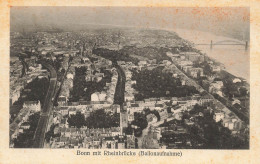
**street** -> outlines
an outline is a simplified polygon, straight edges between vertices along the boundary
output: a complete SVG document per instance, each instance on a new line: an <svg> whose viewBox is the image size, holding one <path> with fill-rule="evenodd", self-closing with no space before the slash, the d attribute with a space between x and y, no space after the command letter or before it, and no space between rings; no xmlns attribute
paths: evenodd
<svg viewBox="0 0 260 164"><path fill-rule="evenodd" d="M49 118L52 106L53 106L52 99L52 98L54 95L55 90L57 81L57 75L55 69L50 65L46 63L42 62L43 66L44 66L49 70L50 74L50 81L49 88L47 92L43 106L41 112L41 114L36 131L34 137L34 142L33 147L36 148L42 148L44 145L46 128L47 128Z"/></svg>
<svg viewBox="0 0 260 164"><path fill-rule="evenodd" d="M124 98L125 86L125 75L122 69L119 65L116 64L115 67L117 69L118 75L118 80L115 93L114 102L115 104L119 104L122 111L123 109Z"/></svg>

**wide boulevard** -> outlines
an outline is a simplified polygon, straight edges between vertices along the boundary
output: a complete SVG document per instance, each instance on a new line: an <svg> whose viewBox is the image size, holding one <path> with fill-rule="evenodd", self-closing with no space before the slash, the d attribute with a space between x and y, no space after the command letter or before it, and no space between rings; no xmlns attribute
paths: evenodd
<svg viewBox="0 0 260 164"><path fill-rule="evenodd" d="M41 112L41 114L36 131L34 137L34 142L33 147L36 148L41 148L44 146L45 136L46 129L48 125L49 115L50 117L52 106L53 108L53 104L52 100L54 95L57 82L57 74L54 68L50 65L44 62L42 62L42 65L48 69L50 73L50 81L49 88L47 92L43 106Z"/></svg>

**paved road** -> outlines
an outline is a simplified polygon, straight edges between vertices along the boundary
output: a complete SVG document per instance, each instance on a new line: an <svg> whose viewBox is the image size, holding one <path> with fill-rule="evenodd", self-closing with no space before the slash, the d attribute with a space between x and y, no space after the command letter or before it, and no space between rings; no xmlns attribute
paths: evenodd
<svg viewBox="0 0 260 164"><path fill-rule="evenodd" d="M229 107L225 104L224 104L217 99L211 94L206 90L198 84L197 83L196 81L190 78L181 70L176 66L177 64L173 59L173 64L171 65L175 67L174 68L178 71L178 74L183 75L183 76L192 86L196 86L194 87L201 92L203 92L203 91L207 93L207 95L208 95L216 102L220 104L221 104L234 113L237 117L243 121L248 124L249 120L246 116L237 110L235 110Z"/></svg>
<svg viewBox="0 0 260 164"><path fill-rule="evenodd" d="M48 122L52 106L53 106L52 102L52 98L53 98L56 86L57 80L57 75L55 70L52 66L48 64L43 62L42 64L49 70L50 74L50 81L49 88L46 95L41 114L36 131L34 137L34 142L33 147L36 148L41 148L44 146L45 136L46 129L48 125Z"/></svg>
<svg viewBox="0 0 260 164"><path fill-rule="evenodd" d="M117 69L118 75L118 80L115 93L114 101L115 103L120 105L121 109L122 110L123 110L124 96L125 88L125 84L126 78L124 73L122 69L119 65L116 64L115 67Z"/></svg>
<svg viewBox="0 0 260 164"><path fill-rule="evenodd" d="M54 94L54 98L53 105L56 106L58 105L57 100L59 96L61 90L66 76L67 76L68 72L69 68L70 70L71 64L72 59L70 58L68 62L68 67L63 76L60 82L59 88L56 88L56 90Z"/></svg>
<svg viewBox="0 0 260 164"><path fill-rule="evenodd" d="M110 52L112 51L105 49L95 49L95 46L92 51L94 55L100 56L109 60L112 61L113 65L117 70L118 74L118 81L116 87L114 99L114 104L116 104L120 105L121 111L123 110L124 96L125 88L125 84L126 78L124 72L121 67L117 64L117 60L114 58L119 54L113 53Z"/></svg>
<svg viewBox="0 0 260 164"><path fill-rule="evenodd" d="M144 130L143 128L142 135L139 137L137 137L138 141L138 145L139 149L145 148L143 146L143 140L146 135L148 135L149 129L150 126L154 127L158 127L160 125L164 123L164 120L160 120L160 121L153 123L148 123L148 125ZM169 117L171 118L167 118L167 122L168 122L175 119L174 117Z"/></svg>

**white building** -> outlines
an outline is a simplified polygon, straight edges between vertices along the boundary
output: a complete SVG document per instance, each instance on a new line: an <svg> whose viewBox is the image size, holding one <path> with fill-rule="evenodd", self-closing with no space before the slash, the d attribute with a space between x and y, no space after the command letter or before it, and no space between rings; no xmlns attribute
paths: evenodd
<svg viewBox="0 0 260 164"><path fill-rule="evenodd" d="M224 119L225 115L224 112L216 112L213 117L213 119L217 122L218 122Z"/></svg>
<svg viewBox="0 0 260 164"><path fill-rule="evenodd" d="M40 101L25 101L23 105L23 108L28 108L32 111L37 112L41 111L41 108Z"/></svg>

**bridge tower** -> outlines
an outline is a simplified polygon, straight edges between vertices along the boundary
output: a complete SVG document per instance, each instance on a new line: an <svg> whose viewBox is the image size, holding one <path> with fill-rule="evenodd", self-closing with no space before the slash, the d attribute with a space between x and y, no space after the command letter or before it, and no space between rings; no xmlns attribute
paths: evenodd
<svg viewBox="0 0 260 164"><path fill-rule="evenodd" d="M211 50L213 47L213 41L211 39L210 48Z"/></svg>

